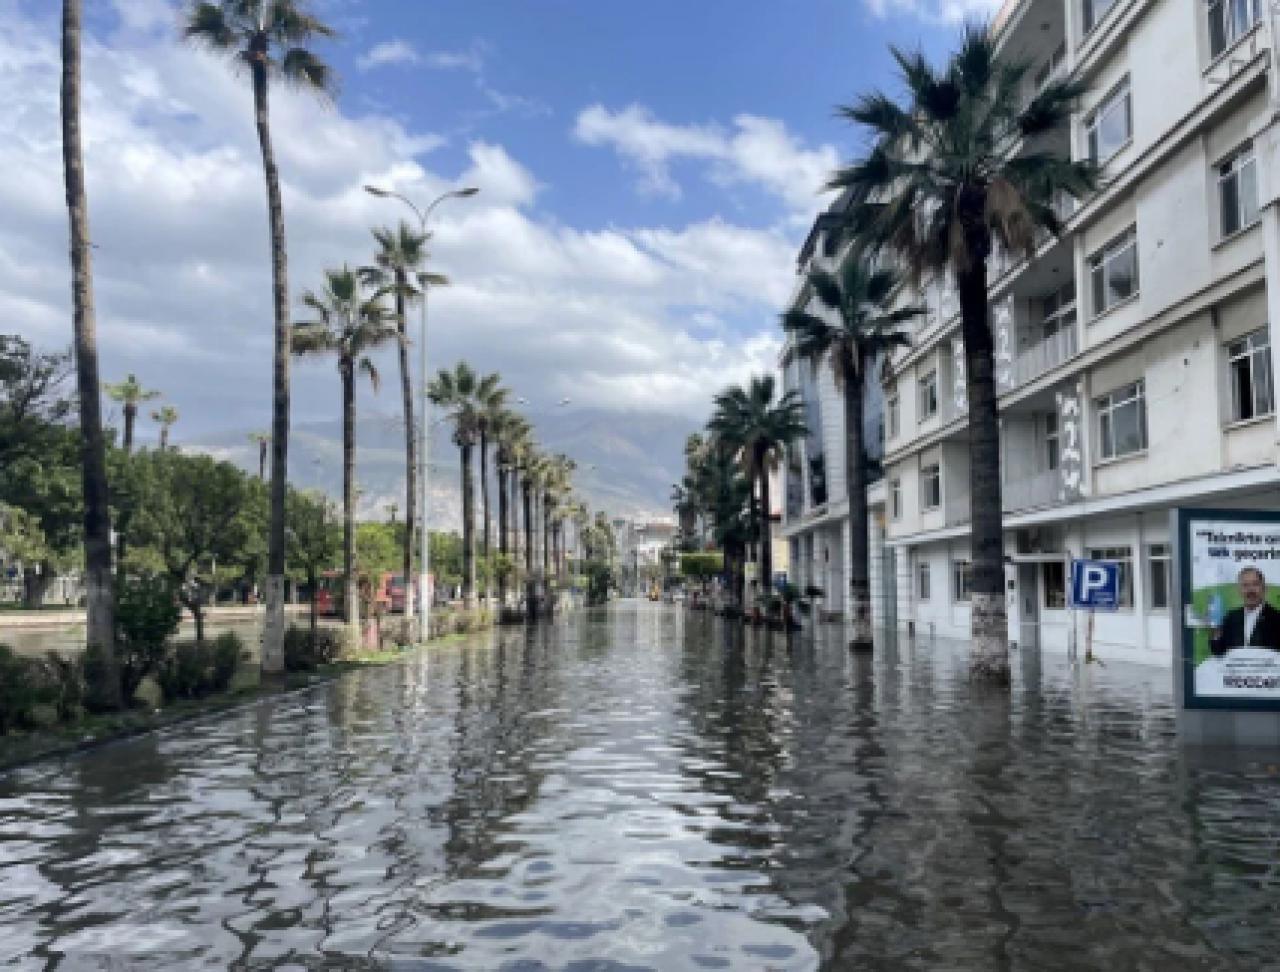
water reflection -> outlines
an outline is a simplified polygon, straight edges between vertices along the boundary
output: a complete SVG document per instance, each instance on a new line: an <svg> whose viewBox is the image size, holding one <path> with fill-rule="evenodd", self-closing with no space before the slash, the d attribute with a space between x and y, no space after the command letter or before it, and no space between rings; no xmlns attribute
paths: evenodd
<svg viewBox="0 0 1280 972"><path fill-rule="evenodd" d="M1166 673L1116 664L1073 668L1058 656L1019 651L1011 695L975 693L966 681L963 645L887 638L874 655L850 654L838 628L789 638L651 604L620 604L533 629L505 630L228 715L0 779L0 964L49 968L390 968L925 969L1268 968L1280 943L1280 757L1273 753L1184 753L1177 744Z"/></svg>

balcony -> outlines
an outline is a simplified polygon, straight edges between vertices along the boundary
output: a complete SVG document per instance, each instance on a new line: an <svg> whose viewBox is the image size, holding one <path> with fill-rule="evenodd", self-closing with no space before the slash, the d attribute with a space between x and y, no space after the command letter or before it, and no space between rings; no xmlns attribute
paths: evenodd
<svg viewBox="0 0 1280 972"><path fill-rule="evenodd" d="M1056 505L1060 500L1062 479L1060 470L1050 469L1027 476L1021 476L1004 483L1002 489L1002 509L1005 514Z"/></svg>
<svg viewBox="0 0 1280 972"><path fill-rule="evenodd" d="M997 377L999 391L1004 392L1018 388L1064 363L1076 355L1079 349L1079 340L1076 327L1072 324L1025 349L1014 357L1011 363L1006 362L1004 367L998 368Z"/></svg>

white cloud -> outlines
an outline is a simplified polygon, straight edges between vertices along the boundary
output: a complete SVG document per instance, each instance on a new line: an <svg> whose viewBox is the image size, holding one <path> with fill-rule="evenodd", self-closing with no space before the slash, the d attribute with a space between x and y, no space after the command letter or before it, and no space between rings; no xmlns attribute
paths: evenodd
<svg viewBox="0 0 1280 972"><path fill-rule="evenodd" d="M675 125L659 120L646 108L635 103L616 113L597 103L581 111L573 131L577 139L592 146L611 146L640 172L640 191L673 198L681 197L681 188L671 173L671 162L686 159L710 164L710 177L719 184L751 184L762 187L785 202L794 211L809 216L823 205L823 186L838 163L838 154L831 145L808 150L792 135L781 121L747 114L737 116L730 131L715 125Z"/></svg>
<svg viewBox="0 0 1280 972"><path fill-rule="evenodd" d="M1000 8L1006 4L1007 0L864 0L873 14L882 18L894 14L905 14L915 16L930 22L957 23L972 20L982 20L992 18Z"/></svg>
<svg viewBox="0 0 1280 972"><path fill-rule="evenodd" d="M501 371L521 395L571 395L576 403L704 415L710 391L755 369L773 366L777 343L774 316L792 284L795 240L780 232L745 228L717 218L685 226L574 228L535 211L539 178L498 143L476 141L461 172L432 168L428 151L441 140L382 116L354 116L282 87L272 91L272 131L284 183L291 295L315 285L323 267L370 258L369 228L408 216L402 206L363 193L363 184L385 184L424 201L459 185L475 184L480 195L444 204L434 213L431 268L449 274L454 284L434 293L430 310L432 363L468 358L481 368ZM170 31L156 31L107 48L90 36L85 47L84 124L90 215L103 378L132 371L180 408L186 435L219 428L261 428L269 413L271 326L269 249L262 177L248 82L225 62L180 45ZM21 332L45 347L66 346L71 332L57 95L59 63L55 25L4 8L0 15L0 208L0 330ZM339 405L334 370L329 362L295 367L294 414L298 422L335 416ZM779 131L739 124L732 138L786 141ZM793 170L780 165L748 175L760 186ZM395 360L389 353L381 368L392 374Z"/></svg>
<svg viewBox="0 0 1280 972"><path fill-rule="evenodd" d="M377 43L368 52L357 59L357 66L365 71L384 66L414 64L420 63L421 59L411 43L401 38Z"/></svg>

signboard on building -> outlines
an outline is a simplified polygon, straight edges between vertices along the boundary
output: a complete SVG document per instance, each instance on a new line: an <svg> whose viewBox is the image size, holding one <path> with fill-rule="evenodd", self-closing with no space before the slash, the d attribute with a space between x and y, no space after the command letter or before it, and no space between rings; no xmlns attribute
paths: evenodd
<svg viewBox="0 0 1280 972"><path fill-rule="evenodd" d="M965 350L963 342L958 339L952 343L953 363L953 398L956 414L963 414L967 409L967 388Z"/></svg>
<svg viewBox="0 0 1280 972"><path fill-rule="evenodd" d="M1186 709L1242 709L1280 712L1280 513L1269 511L1213 510L1183 510L1176 514L1181 571L1179 580L1182 684Z"/></svg>
<svg viewBox="0 0 1280 972"><path fill-rule="evenodd" d="M997 389L1002 392L1012 389L1014 385L1013 367L1014 363L1014 326L1012 301L1009 297L992 306L992 329L995 341L995 360Z"/></svg>
<svg viewBox="0 0 1280 972"><path fill-rule="evenodd" d="M1071 604L1072 608L1114 610L1119 606L1120 584L1120 565L1113 561L1081 560L1072 560L1071 585Z"/></svg>
<svg viewBox="0 0 1280 972"><path fill-rule="evenodd" d="M1083 482L1084 472L1082 432L1083 412L1081 394L1077 386L1056 393L1059 449L1058 453L1059 497L1060 502L1069 502L1080 499L1084 493Z"/></svg>

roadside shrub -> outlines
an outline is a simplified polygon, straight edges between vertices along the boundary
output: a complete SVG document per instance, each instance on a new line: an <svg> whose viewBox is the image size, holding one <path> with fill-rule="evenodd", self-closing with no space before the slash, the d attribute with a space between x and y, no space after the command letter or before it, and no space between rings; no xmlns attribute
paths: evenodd
<svg viewBox="0 0 1280 972"><path fill-rule="evenodd" d="M215 693L227 691L234 676L243 647L241 639L233 632L225 632L212 642L203 644L186 642L175 644L157 669L156 677L166 701L201 698Z"/></svg>
<svg viewBox="0 0 1280 972"><path fill-rule="evenodd" d="M225 692L229 689L238 666L239 660L244 650L244 644L238 635L229 631L219 635L213 642L209 687L211 692Z"/></svg>
<svg viewBox="0 0 1280 972"><path fill-rule="evenodd" d="M40 681L36 665L28 658L18 655L8 646L0 645L0 736L15 729L30 727L33 723L34 709L42 701L40 697Z"/></svg>
<svg viewBox="0 0 1280 972"><path fill-rule="evenodd" d="M292 624L286 631L284 644L285 664L286 671L311 671L320 665L331 664L343 656L343 631L330 628L318 628L313 641L310 630Z"/></svg>
<svg viewBox="0 0 1280 972"><path fill-rule="evenodd" d="M62 722L71 722L79 717L84 706L86 691L84 667L80 658L64 655L55 651L50 651L45 655L44 666L49 686L49 701L55 708L58 719Z"/></svg>
<svg viewBox="0 0 1280 972"><path fill-rule="evenodd" d="M406 648L414 644L414 638L416 623L413 619L401 618L384 618L380 630L382 646L393 645L400 648Z"/></svg>
<svg viewBox="0 0 1280 972"><path fill-rule="evenodd" d="M167 642L179 630L180 608L173 587L162 579L129 579L118 585L116 599L117 662L119 666L122 696L126 704L131 702L142 680L157 669L168 655Z"/></svg>

